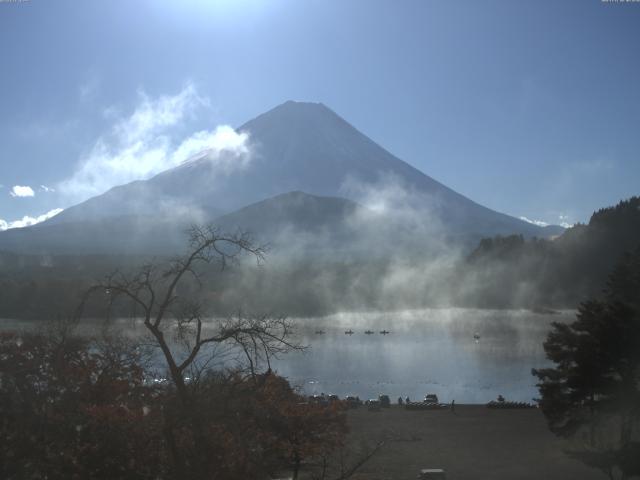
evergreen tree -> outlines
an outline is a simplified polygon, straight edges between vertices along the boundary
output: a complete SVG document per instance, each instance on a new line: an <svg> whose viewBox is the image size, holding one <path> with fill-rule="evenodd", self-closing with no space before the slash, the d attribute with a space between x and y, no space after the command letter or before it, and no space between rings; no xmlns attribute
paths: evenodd
<svg viewBox="0 0 640 480"><path fill-rule="evenodd" d="M550 428L556 434L582 443L582 447L572 453L589 465L601 468L613 478L614 472L620 471L622 478L640 473L637 459L640 452L639 434L640 420L640 248L633 254L628 254L611 275L603 297L583 302L578 309L577 320L571 324L555 323L544 345L547 356L556 366L532 371L539 378L540 405Z"/></svg>

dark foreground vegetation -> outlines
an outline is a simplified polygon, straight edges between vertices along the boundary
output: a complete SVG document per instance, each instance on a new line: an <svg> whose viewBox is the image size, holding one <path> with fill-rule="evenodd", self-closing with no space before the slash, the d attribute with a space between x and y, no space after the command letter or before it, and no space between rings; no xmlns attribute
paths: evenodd
<svg viewBox="0 0 640 480"><path fill-rule="evenodd" d="M571 455L604 472L611 478L628 478L640 476L640 248L633 253L627 254L610 276L606 289L601 296L584 302L579 306L576 321L570 324L555 323L544 345L547 356L553 363L554 367L532 370L539 380L540 406L553 432L572 441Z"/></svg>
<svg viewBox="0 0 640 480"><path fill-rule="evenodd" d="M324 406L309 404L293 390L286 380L273 373L246 374L239 370L203 374L186 385L188 403L184 404L172 382L157 382L146 365L145 352L122 338L81 339L59 330L42 335L3 334L0 338L0 477L4 479L205 479L229 479L266 478L280 471L293 472L299 465L327 455L342 444L347 428L340 403Z"/></svg>
<svg viewBox="0 0 640 480"><path fill-rule="evenodd" d="M343 479L356 468L336 470L331 454L344 443L346 425L341 402L318 406L296 393L286 380L270 370L271 359L292 349L299 349L288 321L279 317L238 315L206 322L206 305L190 294L203 286L203 272L214 264L222 268L247 254L261 261L263 251L242 235L224 235L211 228L194 228L190 230L188 254L165 263L144 265L129 273L114 272L85 292L75 319L54 324L44 334L0 334L0 478L13 479L226 479L269 478L284 471L296 478L303 464L319 478ZM129 308L129 317L141 319L148 337L129 339L110 331L111 310ZM103 309L105 331L94 339L73 334L87 306Z"/></svg>

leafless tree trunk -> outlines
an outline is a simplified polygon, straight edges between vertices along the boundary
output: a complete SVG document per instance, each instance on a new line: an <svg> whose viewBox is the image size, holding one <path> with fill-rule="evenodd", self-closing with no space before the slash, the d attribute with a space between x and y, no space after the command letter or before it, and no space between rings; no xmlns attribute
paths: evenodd
<svg viewBox="0 0 640 480"><path fill-rule="evenodd" d="M249 371L254 378L260 363L269 366L271 358L292 349L302 348L292 341L292 325L287 319L264 316L245 317L241 314L217 323L206 331L204 308L195 298L183 298L177 294L177 288L189 278L195 281L198 287L202 287L202 273L199 268L216 262L222 270L230 263L237 261L242 254L248 254L260 262L264 259L264 249L254 245L246 234L227 235L219 233L214 227L193 227L189 231L189 250L187 254L176 258L163 267L155 264L144 265L134 274L113 273L87 291L79 308L77 318L81 316L86 302L93 296L101 294L106 295L109 308L121 298L132 302L133 311L141 314L144 327L152 335L155 344L161 351L183 412L191 424L197 448L204 448L204 432L185 379L185 372L192 368L205 347L225 344L238 347L247 359ZM171 339L173 334L177 335L186 351L181 358L172 348ZM167 430L169 446L173 445L172 428L169 424ZM206 463L207 452L202 450L198 456ZM180 465L180 459L175 458L175 464Z"/></svg>

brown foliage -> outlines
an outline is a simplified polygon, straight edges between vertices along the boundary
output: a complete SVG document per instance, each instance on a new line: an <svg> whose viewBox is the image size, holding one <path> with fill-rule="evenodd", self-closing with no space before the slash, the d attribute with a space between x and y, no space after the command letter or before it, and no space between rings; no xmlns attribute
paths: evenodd
<svg viewBox="0 0 640 480"><path fill-rule="evenodd" d="M340 446L346 433L345 417L339 404L326 407L308 404L291 387L286 380L272 373L245 375L238 371L228 374L210 372L196 382L188 384L189 411L185 409L173 386L150 387L144 367L144 360L131 344L101 346L97 343L70 337L61 339L34 335L1 334L0 339L0 477L10 479L47 478L112 479L167 478L200 478L223 479L258 478L299 465L304 460L323 455Z"/></svg>

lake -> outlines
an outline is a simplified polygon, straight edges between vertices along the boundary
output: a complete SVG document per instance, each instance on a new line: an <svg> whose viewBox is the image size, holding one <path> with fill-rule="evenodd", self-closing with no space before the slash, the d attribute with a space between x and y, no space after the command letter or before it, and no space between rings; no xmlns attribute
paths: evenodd
<svg viewBox="0 0 640 480"><path fill-rule="evenodd" d="M538 394L531 368L548 365L542 345L553 321L570 322L575 318L575 311L562 311L555 314L537 314L527 310L487 310L448 308L415 310L391 313L344 313L321 318L297 320L303 342L311 347L306 352L289 354L277 363L276 370L308 394L333 393L343 396L353 394L363 399L376 397L380 394L388 394L394 402L400 396L418 400L428 393L436 393L441 401L449 402L453 399L459 403L486 403L501 394L509 400L531 402ZM387 335L379 334L383 330L390 331ZM376 333L367 336L366 329ZM344 334L351 329L355 334Z"/></svg>
<svg viewBox="0 0 640 480"><path fill-rule="evenodd" d="M294 319L300 342L309 347L306 351L290 353L273 362L273 368L306 394L358 395L362 400L387 393L394 403L399 396L420 400L428 393L436 393L441 402L486 403L501 394L508 400L530 402L538 395L531 369L548 365L542 345L553 321L570 322L575 318L575 310L566 310L550 314L535 313L527 310L487 310L456 308L442 308L384 312L350 312L315 318ZM31 328L37 323L2 320L4 329ZM143 331L139 322L132 329L130 321L117 321L116 326L136 332ZM82 331L95 330L95 325L84 324ZM380 334L382 330L390 331L387 335ZM366 329L375 332L367 336ZM352 335L344 334L351 329Z"/></svg>

